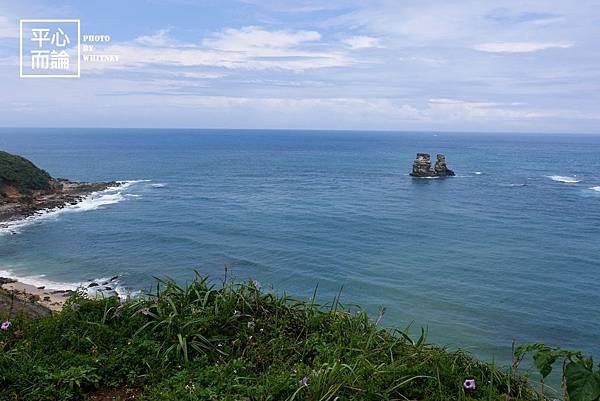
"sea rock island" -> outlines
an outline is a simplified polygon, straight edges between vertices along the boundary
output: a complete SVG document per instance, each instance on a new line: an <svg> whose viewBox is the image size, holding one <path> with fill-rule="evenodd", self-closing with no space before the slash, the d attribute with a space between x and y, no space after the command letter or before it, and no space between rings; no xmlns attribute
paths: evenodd
<svg viewBox="0 0 600 401"><path fill-rule="evenodd" d="M417 153L417 156L413 163L411 175L413 177L442 177L455 176L454 171L448 168L446 164L446 160L444 154L437 154L434 169L431 168L431 156L426 153Z"/></svg>

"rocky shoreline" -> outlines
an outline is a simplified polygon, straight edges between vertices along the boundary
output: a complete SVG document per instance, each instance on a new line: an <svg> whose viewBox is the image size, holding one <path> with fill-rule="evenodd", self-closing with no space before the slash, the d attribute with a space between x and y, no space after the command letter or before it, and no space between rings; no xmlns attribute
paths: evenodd
<svg viewBox="0 0 600 401"><path fill-rule="evenodd" d="M34 191L30 194L24 195L15 189L5 185L2 189L4 194L8 194L5 201L0 203L0 223L18 220L46 211L60 209L70 205L74 205L80 202L86 197L93 193L120 186L120 182L102 182L98 183L80 182L75 182L64 179L51 179L49 190Z"/></svg>
<svg viewBox="0 0 600 401"><path fill-rule="evenodd" d="M66 301L73 291L69 290L55 290L42 287L36 287L32 285L26 284L10 278L0 277L0 311L4 311L18 313L24 313L31 316L46 316L53 312L61 309Z"/></svg>
<svg viewBox="0 0 600 401"><path fill-rule="evenodd" d="M82 283L78 288L66 289L58 289L45 286L37 286L9 277L0 277L0 312L22 312L32 316L45 316L53 312L61 311L65 303L74 292L79 292L93 299L112 297L120 297L117 292L120 276L116 275L110 278L99 280L89 280L86 284Z"/></svg>

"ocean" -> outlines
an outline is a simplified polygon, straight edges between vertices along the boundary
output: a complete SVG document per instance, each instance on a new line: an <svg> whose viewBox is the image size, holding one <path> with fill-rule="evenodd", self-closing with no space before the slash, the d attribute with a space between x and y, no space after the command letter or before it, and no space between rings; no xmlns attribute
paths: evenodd
<svg viewBox="0 0 600 401"><path fill-rule="evenodd" d="M257 279L266 288L307 300L318 285L317 300L330 303L341 289L341 301L347 305L360 304L376 318L382 307L386 311L381 324L393 327L427 328L430 341L453 348L461 347L488 361L507 364L511 357L511 342L543 342L600 355L600 136L584 135L501 134L402 132L340 132L249 130L0 129L0 149L25 156L54 176L84 181L128 181L122 188L97 194L76 206L0 228L0 276L13 276L34 284L67 289L99 278L120 275L120 293L148 289L157 277L171 277L183 283L192 279L194 269L217 282L223 278L225 263L236 280ZM417 152L444 153L456 177L444 179L412 179L408 174Z"/></svg>

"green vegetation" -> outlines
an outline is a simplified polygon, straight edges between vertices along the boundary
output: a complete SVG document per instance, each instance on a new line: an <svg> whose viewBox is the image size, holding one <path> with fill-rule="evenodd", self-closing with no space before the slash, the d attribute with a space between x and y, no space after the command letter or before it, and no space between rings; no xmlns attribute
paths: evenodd
<svg viewBox="0 0 600 401"><path fill-rule="evenodd" d="M183 287L171 281L159 281L155 291L144 298L121 303L115 298L90 300L77 293L71 297L62 312L36 319L19 316L0 316L11 321L10 327L0 333L0 400L68 400L85 399L99 389L135 389L139 399L151 401L178 400L502 400L542 400L528 384L527 378L478 361L462 351L451 351L428 344L423 331L419 339L412 339L403 331L382 329L363 312L351 312L340 304L338 296L331 304L319 305L314 301L303 302L261 291L257 282L213 286L198 276L190 285ZM469 390L466 380L475 387Z"/></svg>
<svg viewBox="0 0 600 401"><path fill-rule="evenodd" d="M560 363L562 367L562 381L565 398L571 401L600 401L600 365L594 366L593 358L584 356L581 352L569 351L554 347L550 347L544 344L537 343L522 345L515 350L515 365L518 365L527 354L532 354L533 364L540 374L541 388L542 395L544 391L544 379L549 376L555 364Z"/></svg>
<svg viewBox="0 0 600 401"><path fill-rule="evenodd" d="M51 176L45 171L38 168L30 161L20 156L11 154L0 150L0 199L2 195L1 188L4 184L13 185L20 193L29 193L34 190L46 190L50 188L50 184Z"/></svg>

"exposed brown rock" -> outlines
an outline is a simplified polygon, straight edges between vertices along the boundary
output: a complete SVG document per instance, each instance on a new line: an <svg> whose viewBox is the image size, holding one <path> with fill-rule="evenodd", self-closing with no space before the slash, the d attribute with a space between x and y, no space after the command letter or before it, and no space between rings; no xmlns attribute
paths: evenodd
<svg viewBox="0 0 600 401"><path fill-rule="evenodd" d="M454 176L455 172L447 168L445 157L443 154L437 154L435 166L432 170L431 165L431 155L424 153L417 153L417 156L413 163L411 176L416 177L441 177Z"/></svg>
<svg viewBox="0 0 600 401"><path fill-rule="evenodd" d="M0 194L4 196L4 202L0 202L0 223L11 220L21 219L45 210L49 210L58 208L62 208L66 205L73 205L78 203L85 197L94 192L101 191L111 187L119 186L120 184L116 182L89 183L85 182L74 182L62 179L52 179L50 182L50 189L33 191L30 193L23 193L18 191L15 187L5 183L0 188Z"/></svg>

